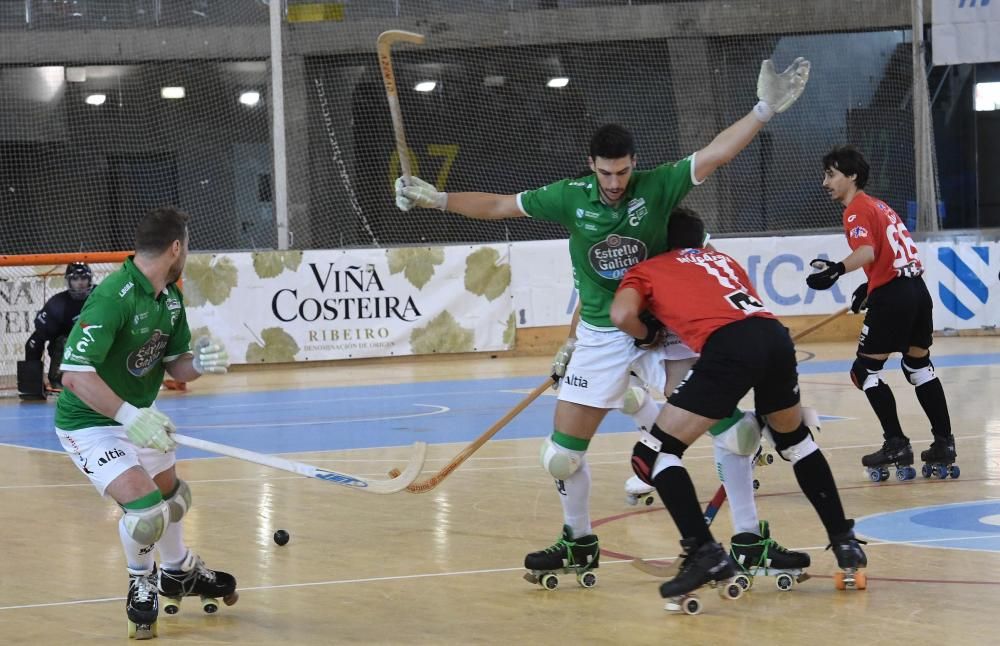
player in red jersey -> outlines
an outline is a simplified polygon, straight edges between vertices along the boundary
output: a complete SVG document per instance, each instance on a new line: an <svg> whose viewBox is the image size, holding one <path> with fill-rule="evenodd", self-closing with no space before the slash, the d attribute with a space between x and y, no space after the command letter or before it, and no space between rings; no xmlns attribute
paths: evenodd
<svg viewBox="0 0 1000 646"><path fill-rule="evenodd" d="M932 299L922 277L923 269L916 247L900 217L884 202L863 192L869 176L869 166L860 152L852 147L837 147L823 158L824 174L823 186L833 200L844 204L843 225L852 253L838 263L816 258L812 263L820 271L807 277L807 284L814 289L828 289L844 274L862 267L869 280L854 292L851 308L855 313L867 309L851 374L853 383L865 393L881 424L885 441L881 449L861 458L873 481L888 479L888 465L896 465L899 480L914 478L912 447L900 425L893 393L880 374L889 355L894 352L902 352L901 369L915 389L917 398L931 424L933 443L921 455L924 476L957 477L959 472L954 464L956 453L946 398L929 355L933 332Z"/></svg>
<svg viewBox="0 0 1000 646"><path fill-rule="evenodd" d="M764 306L744 270L731 256L703 248L704 227L700 218L688 209L676 208L669 219L667 238L670 250L638 264L627 273L616 292L611 311L612 322L623 331L644 342L654 336L656 324L647 325L646 311L677 334L685 344L701 354L691 371L667 400L650 432L644 432L633 450L632 465L637 476L654 486L681 533L684 559L677 577L660 586L661 597L680 597L706 583L732 578L738 571L725 550L715 541L703 517L694 486L680 459L689 445L732 409L753 388L757 413L765 417L773 444L783 458L791 462L798 482L823 522L843 575L852 583L857 569L868 563L852 531L853 521L846 519L830 467L802 419L794 344L786 328ZM864 587L863 574L857 574L857 585Z"/></svg>

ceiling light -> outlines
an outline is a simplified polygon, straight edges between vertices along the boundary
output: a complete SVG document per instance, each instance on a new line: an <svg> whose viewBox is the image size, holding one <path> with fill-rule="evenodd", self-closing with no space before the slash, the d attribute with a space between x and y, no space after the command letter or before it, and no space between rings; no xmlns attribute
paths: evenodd
<svg viewBox="0 0 1000 646"><path fill-rule="evenodd" d="M85 102L90 105L95 106L99 106L104 104L106 100L106 95L102 94L91 94L86 97Z"/></svg>
<svg viewBox="0 0 1000 646"><path fill-rule="evenodd" d="M546 84L547 87L552 88L563 88L567 86L569 82L569 78L565 77L553 77L555 78L550 78Z"/></svg>
<svg viewBox="0 0 1000 646"><path fill-rule="evenodd" d="M161 87L161 98L166 99L181 99L185 98L185 87L173 86L171 87Z"/></svg>
<svg viewBox="0 0 1000 646"><path fill-rule="evenodd" d="M249 106L253 106L257 105L260 101L260 93L256 91L246 91L241 94L239 98L239 102L244 105Z"/></svg>
<svg viewBox="0 0 1000 646"><path fill-rule="evenodd" d="M989 111L1000 110L1000 82L982 82L976 84L975 91L975 111Z"/></svg>
<svg viewBox="0 0 1000 646"><path fill-rule="evenodd" d="M431 80L429 81L423 81L419 82L414 86L414 90L418 92L424 92L424 93L433 91L436 87L437 83Z"/></svg>

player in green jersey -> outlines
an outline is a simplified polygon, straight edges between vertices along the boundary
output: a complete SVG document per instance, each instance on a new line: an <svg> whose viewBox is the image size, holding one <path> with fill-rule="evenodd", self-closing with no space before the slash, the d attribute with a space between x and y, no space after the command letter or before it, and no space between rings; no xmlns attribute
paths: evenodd
<svg viewBox="0 0 1000 646"><path fill-rule="evenodd" d="M396 180L396 205L405 211L417 206L451 211L471 218L491 220L526 216L558 222L570 230L569 247L575 284L580 295L581 309L576 342L560 351L565 369L555 413L554 430L542 447L542 464L556 480L564 512L563 536L552 547L527 555L525 565L535 579L560 568L575 570L582 584L594 584L592 569L598 566L599 546L591 526L589 508L590 472L585 457L589 442L609 410L623 408L631 371L638 372L645 383L659 383L651 367L671 358L670 372L680 376L682 361L693 363L695 355L669 355L675 346L648 351L660 337L653 331L641 345L613 326L609 309L619 282L630 267L667 250L666 225L670 213L687 193L745 148L771 117L791 106L804 89L809 73L809 61L797 59L781 74L776 73L770 60L764 61L758 80L758 102L747 115L717 135L707 146L683 160L637 171L633 136L619 125L602 126L592 137L588 161L593 175L559 181L541 188L512 195L469 192L445 193L417 177ZM720 467L734 513L754 507L748 445L759 441L759 426L744 423L737 413L721 423L716 445L739 447L744 455L733 455ZM634 415L641 428L650 429L659 409L648 397ZM736 436L752 425L750 442ZM746 531L758 532L756 524Z"/></svg>
<svg viewBox="0 0 1000 646"><path fill-rule="evenodd" d="M145 638L155 637L159 593L175 599L190 594L235 601L236 580L228 573L211 570L185 545L181 521L191 504L191 491L175 473L174 425L168 417L153 406L165 371L176 379L189 382L205 373L226 374L230 362L224 348L207 337L195 341L193 351L181 293L175 284L181 275L188 251L187 215L173 208L157 208L142 219L136 229L135 254L92 292L67 340L62 364L64 389L56 405L55 430L63 446L101 494L114 499L123 509L118 532L126 555L129 583L126 605L130 636ZM160 554L160 569L157 573L153 551L154 545ZM212 612L216 606L205 601L205 609ZM176 610L177 600L166 611Z"/></svg>

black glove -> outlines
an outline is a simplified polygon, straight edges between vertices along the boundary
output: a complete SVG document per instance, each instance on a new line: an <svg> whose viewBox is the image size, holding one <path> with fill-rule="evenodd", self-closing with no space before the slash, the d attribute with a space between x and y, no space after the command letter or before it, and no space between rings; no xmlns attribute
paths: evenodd
<svg viewBox="0 0 1000 646"><path fill-rule="evenodd" d="M865 282L858 287L853 293L850 308L852 312L856 314L863 310L867 309L868 283Z"/></svg>
<svg viewBox="0 0 1000 646"><path fill-rule="evenodd" d="M650 311L646 310L639 315L639 320L647 326L647 336L641 339L635 338L635 346L642 348L650 348L658 346L663 341L664 330L664 326Z"/></svg>
<svg viewBox="0 0 1000 646"><path fill-rule="evenodd" d="M810 266L821 271L809 275L806 280L808 286L815 290L825 290L830 288L846 271L844 264L841 262L832 262L828 260L818 258L811 261Z"/></svg>

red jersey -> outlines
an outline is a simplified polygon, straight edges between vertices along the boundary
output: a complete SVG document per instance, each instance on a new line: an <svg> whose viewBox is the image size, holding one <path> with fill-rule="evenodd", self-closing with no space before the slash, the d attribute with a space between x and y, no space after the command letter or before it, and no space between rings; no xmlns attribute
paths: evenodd
<svg viewBox="0 0 1000 646"><path fill-rule="evenodd" d="M776 318L765 307L754 289L746 272L732 257L717 251L690 248L672 250L641 262L627 272L618 289L632 288L645 298L645 307L694 351L700 352L709 336L722 326L754 316Z"/></svg>
<svg viewBox="0 0 1000 646"><path fill-rule="evenodd" d="M859 191L843 211L843 224L848 243L853 251L863 245L873 246L875 258L873 262L863 267L868 280L868 293L898 277L913 277L921 275L923 271L917 248L904 224L894 210L885 203Z"/></svg>

